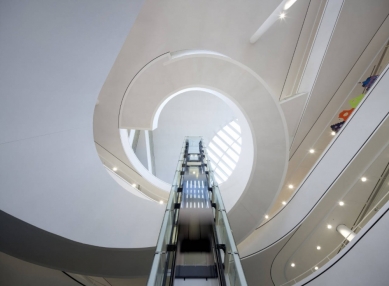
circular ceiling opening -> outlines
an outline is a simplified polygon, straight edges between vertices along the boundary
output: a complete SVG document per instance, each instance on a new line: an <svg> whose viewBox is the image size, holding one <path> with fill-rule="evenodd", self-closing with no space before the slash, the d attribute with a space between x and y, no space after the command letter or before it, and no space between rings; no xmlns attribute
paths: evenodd
<svg viewBox="0 0 389 286"><path fill-rule="evenodd" d="M239 157L240 150L237 152L241 145L240 128L237 123L236 116L227 103L218 97L205 91L199 90L191 90L178 95L169 100L164 106L160 113L158 120L158 127L153 130L140 130L135 132L136 136L130 137L130 144L139 160L146 169L159 179L168 183L172 182L182 144L185 136L203 136L206 144L209 142L213 148L209 149L213 157L212 162L216 168L217 172L217 179L219 183L226 181L233 170Z"/></svg>

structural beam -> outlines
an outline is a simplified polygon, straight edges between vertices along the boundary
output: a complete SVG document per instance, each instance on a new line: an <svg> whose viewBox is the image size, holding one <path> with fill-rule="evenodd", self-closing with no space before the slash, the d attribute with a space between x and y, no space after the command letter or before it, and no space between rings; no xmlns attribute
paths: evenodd
<svg viewBox="0 0 389 286"><path fill-rule="evenodd" d="M154 152L153 147L152 136L151 131L147 130L143 131L145 132L146 150L147 158L147 167L150 172L155 175L155 170L154 165L155 167L154 160Z"/></svg>

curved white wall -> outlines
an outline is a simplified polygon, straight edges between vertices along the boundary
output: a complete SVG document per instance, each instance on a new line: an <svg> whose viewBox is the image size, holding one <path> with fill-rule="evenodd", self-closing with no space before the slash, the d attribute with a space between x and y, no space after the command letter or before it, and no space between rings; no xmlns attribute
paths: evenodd
<svg viewBox="0 0 389 286"><path fill-rule="evenodd" d="M126 191L115 182L106 171L99 158L95 148L92 122L95 103L99 92L141 6L141 1L109 3L96 1L73 1L50 3L43 1L1 3L0 14L2 21L0 39L2 83L0 87L1 100L0 111L0 209L34 226L75 241L97 246L109 247L138 248L154 246L162 218L164 207L138 197ZM147 208L147 215L142 215Z"/></svg>

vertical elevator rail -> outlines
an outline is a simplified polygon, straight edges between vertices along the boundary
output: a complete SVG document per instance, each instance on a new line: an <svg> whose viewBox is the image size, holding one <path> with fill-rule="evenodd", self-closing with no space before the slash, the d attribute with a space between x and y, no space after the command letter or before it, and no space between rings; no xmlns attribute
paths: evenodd
<svg viewBox="0 0 389 286"><path fill-rule="evenodd" d="M219 247L223 244L220 244L218 238L216 230L215 224L212 225L213 231L213 238L215 247L216 261L217 271L218 269L219 283L222 286L228 285L227 284L225 279L224 270L224 265L222 261L220 250L223 248ZM206 157L202 142L200 140L199 144L201 160L202 164L202 168L208 167L208 163L209 162L205 163L203 162L206 161ZM212 179L211 177L211 173L207 170L205 173L207 178L208 184L208 186L211 186ZM217 211L217 206L212 204L212 206L215 206L215 215ZM213 190L212 188L212 192L213 194Z"/></svg>
<svg viewBox="0 0 389 286"><path fill-rule="evenodd" d="M177 251L171 251L173 252L169 252L166 265L165 274L165 278L167 278L168 265L170 256L171 254L173 257L171 263L170 270L171 270L170 274L169 283L168 284L164 281L163 285L174 285L175 268L176 252ZM171 237L170 241L170 245L176 245L179 231L178 219L179 213L178 211L175 211L175 214L174 227L172 227ZM182 160L179 160L179 166L181 163L180 180L179 189L183 189L182 179L183 177L182 168L186 167L186 163L188 155L188 151L189 145L187 140L185 140L184 143L185 148L184 153ZM177 203L181 204L182 198L182 190L181 192L177 192L176 197L177 195Z"/></svg>
<svg viewBox="0 0 389 286"><path fill-rule="evenodd" d="M243 286L247 285L237 250L228 221L227 216L218 186L215 180L206 149L203 145L203 140L199 137L186 137L180 155L160 232L147 286L175 286L185 285L185 280L194 279L190 283L198 285Z"/></svg>

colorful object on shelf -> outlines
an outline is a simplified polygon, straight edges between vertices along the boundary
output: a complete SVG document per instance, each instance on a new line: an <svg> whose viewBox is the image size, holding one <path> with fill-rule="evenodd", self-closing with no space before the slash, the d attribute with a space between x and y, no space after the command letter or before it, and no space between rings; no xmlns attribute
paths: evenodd
<svg viewBox="0 0 389 286"><path fill-rule="evenodd" d="M362 100L364 98L365 94L360 94L360 95L356 97L349 100L348 102L349 104L352 108L348 110L344 110L340 113L338 117L344 121L331 125L332 132L333 131L337 133L340 129L341 129L345 122L349 117L354 110L359 104ZM366 88L367 91L374 83L377 79L378 75L368 77L363 83L362 81L362 86Z"/></svg>
<svg viewBox="0 0 389 286"><path fill-rule="evenodd" d="M341 122L340 122L336 124L334 124L330 126L332 130L333 131L337 133L342 127L344 125L345 121Z"/></svg>
<svg viewBox="0 0 389 286"><path fill-rule="evenodd" d="M344 120L345 122L351 114L353 112L354 108L353 108L349 110L344 110L339 114L339 118Z"/></svg>
<svg viewBox="0 0 389 286"><path fill-rule="evenodd" d="M369 77L364 81L362 83L362 87L365 87L367 92L377 79L378 77L378 75L374 75Z"/></svg>
<svg viewBox="0 0 389 286"><path fill-rule="evenodd" d="M366 94L362 94L358 96L350 100L349 99L349 103L352 108L356 108L364 97L365 95Z"/></svg>

